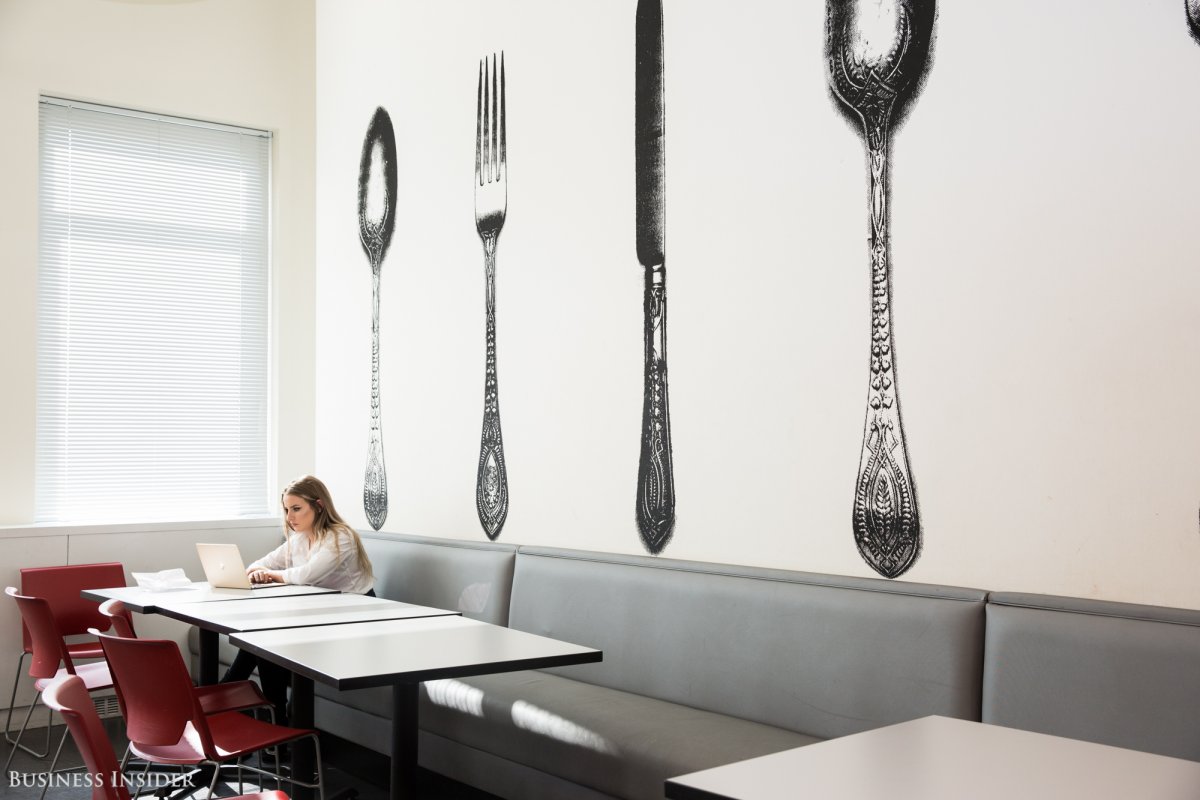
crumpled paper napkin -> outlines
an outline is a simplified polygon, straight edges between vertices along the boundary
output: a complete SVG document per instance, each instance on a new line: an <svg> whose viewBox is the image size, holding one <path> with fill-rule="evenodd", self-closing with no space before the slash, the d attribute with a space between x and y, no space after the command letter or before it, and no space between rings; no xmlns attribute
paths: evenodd
<svg viewBox="0 0 1200 800"><path fill-rule="evenodd" d="M141 573L135 572L131 574L138 587L146 589L153 592L190 587L192 583L182 568L174 568L151 573Z"/></svg>

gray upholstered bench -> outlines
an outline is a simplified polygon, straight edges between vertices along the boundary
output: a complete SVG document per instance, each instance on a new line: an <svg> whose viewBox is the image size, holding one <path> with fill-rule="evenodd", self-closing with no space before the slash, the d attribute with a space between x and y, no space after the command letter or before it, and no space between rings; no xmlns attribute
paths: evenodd
<svg viewBox="0 0 1200 800"><path fill-rule="evenodd" d="M420 756L422 765L501 796L516 798L661 798L664 778L930 714L961 717L1200 761L1200 731L1194 711L1200 701L1200 612L1036 595L1025 595L651 558L388 534L365 534L382 597L461 610L466 616L603 649L601 664L427 683L422 694ZM385 753L391 729L387 691L336 692L319 685L315 712L319 728Z"/></svg>
<svg viewBox="0 0 1200 800"><path fill-rule="evenodd" d="M979 719L986 595L982 591L642 557L386 534L364 534L381 597L460 610L468 616L604 650L600 664L427 683L422 694L420 761L425 766L504 797L660 798L667 777L930 714ZM317 686L316 723L323 730L384 753L392 731L387 690L340 692Z"/></svg>
<svg viewBox="0 0 1200 800"><path fill-rule="evenodd" d="M603 663L427 684L422 711L422 764L506 797L661 798L666 777L930 714L979 719L985 593L974 590L524 546L517 552L509 626L603 649Z"/></svg>
<svg viewBox="0 0 1200 800"><path fill-rule="evenodd" d="M1200 722L1196 719L1200 701L1200 611L1030 594L996 593L989 596L983 690L983 721L1001 725L1200 761Z"/></svg>

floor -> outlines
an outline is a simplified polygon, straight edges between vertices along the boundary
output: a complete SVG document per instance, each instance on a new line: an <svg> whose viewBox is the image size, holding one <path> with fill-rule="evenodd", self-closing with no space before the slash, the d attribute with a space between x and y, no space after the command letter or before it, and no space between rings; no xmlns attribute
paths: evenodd
<svg viewBox="0 0 1200 800"><path fill-rule="evenodd" d="M385 757L334 737L326 737L323 733L321 744L326 770L329 798L344 790L352 790L357 800L387 800L388 761ZM45 772L50 759L40 760L19 750L0 783L0 800L39 800L46 782ZM418 782L418 797L422 800L500 800L493 796L422 769ZM54 784L45 793L46 800L90 800L92 794L84 772L56 775ZM123 753L126 745L121 719L103 720L117 754ZM181 790L172 793L160 788L160 795L183 800L199 800L207 796L207 784L193 791ZM59 763L66 765L77 765L83 763L69 736ZM217 797L231 797L238 794L236 778L218 786ZM34 747L41 750L45 734L44 728L29 732ZM150 786L160 786L173 776L162 774L151 777ZM0 757L8 759L11 748L4 742L0 747ZM55 746L63 728L57 724L53 730ZM244 789L247 793L257 790L248 779ZM146 790L141 797L151 797L155 794Z"/></svg>

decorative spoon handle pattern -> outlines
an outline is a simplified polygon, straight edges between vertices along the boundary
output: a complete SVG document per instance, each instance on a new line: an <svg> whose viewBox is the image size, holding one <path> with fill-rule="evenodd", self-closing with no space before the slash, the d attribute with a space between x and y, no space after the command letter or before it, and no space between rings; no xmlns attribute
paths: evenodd
<svg viewBox="0 0 1200 800"><path fill-rule="evenodd" d="M896 578L914 563L920 551L921 533L918 509L901 420L892 329L888 203L886 177L887 147L884 141L870 148L871 233L870 238L872 281L871 348L869 387L866 419L853 507L853 526L857 547L868 564L885 577Z"/></svg>
<svg viewBox="0 0 1200 800"><path fill-rule="evenodd" d="M367 465L365 470L364 489L364 509L369 522L375 530L379 530L386 520L388 495L381 426L379 340L380 270L374 269L373 277L371 407Z"/></svg>

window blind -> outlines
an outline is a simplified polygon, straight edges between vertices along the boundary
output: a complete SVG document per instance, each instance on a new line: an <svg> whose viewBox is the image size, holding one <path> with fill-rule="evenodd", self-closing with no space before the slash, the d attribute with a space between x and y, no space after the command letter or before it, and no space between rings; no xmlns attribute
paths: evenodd
<svg viewBox="0 0 1200 800"><path fill-rule="evenodd" d="M268 513L268 302L270 133L42 97L40 105L38 351L36 517L38 522L114 522L237 518Z"/></svg>

